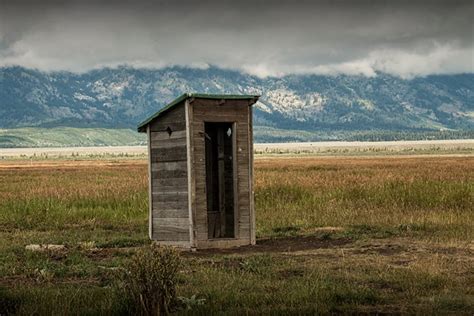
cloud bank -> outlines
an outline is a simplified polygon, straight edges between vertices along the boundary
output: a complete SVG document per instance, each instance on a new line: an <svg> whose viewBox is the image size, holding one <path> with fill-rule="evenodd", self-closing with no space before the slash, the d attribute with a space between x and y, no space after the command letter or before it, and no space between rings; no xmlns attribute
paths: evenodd
<svg viewBox="0 0 474 316"><path fill-rule="evenodd" d="M373 76L379 71L407 78L432 74L474 73L474 6L472 1L315 1L311 2L281 1L143 1L124 2L114 1L14 1L0 0L0 66L17 65L49 71L64 70L82 72L95 68L125 64L137 67L158 68L173 65L204 67L211 65L240 70L259 76L278 76L288 74L358 74Z"/></svg>

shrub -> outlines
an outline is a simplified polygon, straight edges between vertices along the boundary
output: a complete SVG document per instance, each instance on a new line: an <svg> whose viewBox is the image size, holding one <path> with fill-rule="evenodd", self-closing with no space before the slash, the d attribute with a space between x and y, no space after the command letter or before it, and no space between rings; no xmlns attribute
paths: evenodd
<svg viewBox="0 0 474 316"><path fill-rule="evenodd" d="M178 301L176 293L176 285L178 281L178 274L181 264L181 259L177 251L169 247L160 247L151 245L139 250L132 258L129 264L120 276L120 293L126 294L123 301L127 314L152 315L167 315L177 307Z"/></svg>

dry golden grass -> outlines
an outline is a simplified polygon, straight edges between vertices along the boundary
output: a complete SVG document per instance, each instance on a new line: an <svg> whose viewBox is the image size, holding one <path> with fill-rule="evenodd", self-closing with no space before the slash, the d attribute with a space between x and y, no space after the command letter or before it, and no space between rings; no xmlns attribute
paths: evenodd
<svg viewBox="0 0 474 316"><path fill-rule="evenodd" d="M317 157L295 158L258 158L255 163L256 205L258 246L234 250L186 254L177 295L205 300L205 304L191 307L200 314L233 313L325 314L330 313L438 313L471 314L474 310L474 242L474 157L405 157L357 158ZM121 299L112 292L114 269L126 266L134 249L147 244L147 166L144 160L121 160L55 161L10 161L0 163L0 314L9 308L23 314L120 314ZM65 244L64 252L31 253L24 246L33 243Z"/></svg>
<svg viewBox="0 0 474 316"><path fill-rule="evenodd" d="M386 158L302 158L261 159L256 161L256 202L259 233L265 235L279 227L293 227L298 230L310 229L320 226L355 226L394 230L414 230L428 237L471 241L474 237L473 225L474 221L474 212L468 211L474 209L474 157L434 157L414 158L406 157Z"/></svg>
<svg viewBox="0 0 474 316"><path fill-rule="evenodd" d="M129 225L136 226L146 226L147 194L147 168L144 160L138 163L134 161L118 162L91 161L87 162L48 162L4 164L0 168L0 210L1 228L8 229L20 228L58 230L73 226L80 226L87 227L113 224L122 227Z"/></svg>

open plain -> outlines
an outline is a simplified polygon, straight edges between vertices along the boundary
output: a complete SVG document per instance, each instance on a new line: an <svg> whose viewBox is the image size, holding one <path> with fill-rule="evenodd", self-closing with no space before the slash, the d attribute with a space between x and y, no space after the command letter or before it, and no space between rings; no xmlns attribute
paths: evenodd
<svg viewBox="0 0 474 316"><path fill-rule="evenodd" d="M181 253L185 263L181 272L177 295L187 298L205 299L179 313L216 314L220 313L241 314L290 313L307 314L346 313L472 314L474 310L474 161L473 155L455 156L425 156L388 157L259 157L255 163L255 187L257 231L257 246ZM118 159L6 160L0 163L0 314L120 314L120 298L114 291L114 273L126 264L136 250L148 244L147 207L147 167L145 159ZM53 244L61 247L32 252L31 244Z"/></svg>
<svg viewBox="0 0 474 316"><path fill-rule="evenodd" d="M347 141L308 142L280 143L254 143L255 154L264 156L275 155L280 156L285 155L296 156L306 155L331 156L362 156L385 155L444 154L469 155L474 153L474 139L455 139L451 140L428 140L406 141L389 141L369 142ZM88 159L107 158L145 158L147 151L147 146L105 146L103 147L49 147L27 148L0 148L0 159L32 159L36 160L47 159L73 159L84 158Z"/></svg>

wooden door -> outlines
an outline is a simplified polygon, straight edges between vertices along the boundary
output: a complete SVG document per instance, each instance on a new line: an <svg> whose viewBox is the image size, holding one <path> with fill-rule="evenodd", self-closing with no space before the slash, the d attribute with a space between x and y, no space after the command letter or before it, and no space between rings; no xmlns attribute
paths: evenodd
<svg viewBox="0 0 474 316"><path fill-rule="evenodd" d="M205 148L206 158L206 191L207 205L208 227L208 238L233 238L235 235L234 220L234 211L233 150L233 123L205 123Z"/></svg>

